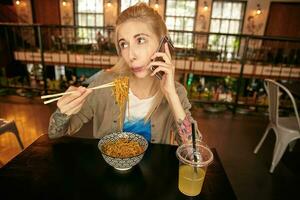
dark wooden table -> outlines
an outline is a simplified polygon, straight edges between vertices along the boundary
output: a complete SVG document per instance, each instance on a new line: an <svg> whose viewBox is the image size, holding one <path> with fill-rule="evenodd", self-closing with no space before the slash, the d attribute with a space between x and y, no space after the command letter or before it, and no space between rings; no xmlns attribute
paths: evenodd
<svg viewBox="0 0 300 200"><path fill-rule="evenodd" d="M235 195L217 154L216 150L212 149L215 157L213 163L209 166L202 191L199 196L191 198L181 194L178 188L178 161L175 154L176 146L156 144L151 143L142 161L128 172L122 173L115 170L104 161L97 147L98 140L94 139L88 139L65 137L53 140L48 139L48 135L43 135L10 162L0 169L0 192L1 199L81 199L102 199L106 200L113 199L137 199L141 200L148 199L158 200L205 199L236 199Z"/></svg>

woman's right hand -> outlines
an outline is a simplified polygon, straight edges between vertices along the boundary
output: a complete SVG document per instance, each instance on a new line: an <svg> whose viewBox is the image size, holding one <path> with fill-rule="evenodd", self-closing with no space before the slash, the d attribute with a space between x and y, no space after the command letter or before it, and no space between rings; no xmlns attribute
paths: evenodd
<svg viewBox="0 0 300 200"><path fill-rule="evenodd" d="M81 108L86 99L86 98L92 91L92 89L89 89L81 86L79 87L70 86L67 90L66 92L75 91L75 93L62 96L57 103L57 107L59 108L60 112L65 114L69 116L73 114L76 114Z"/></svg>

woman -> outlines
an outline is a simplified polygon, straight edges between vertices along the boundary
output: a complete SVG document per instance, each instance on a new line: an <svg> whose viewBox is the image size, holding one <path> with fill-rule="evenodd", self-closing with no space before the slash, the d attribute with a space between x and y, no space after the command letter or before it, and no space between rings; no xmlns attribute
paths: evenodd
<svg viewBox="0 0 300 200"><path fill-rule="evenodd" d="M167 44L164 44L166 53L156 52L161 37L168 35L166 26L160 15L155 10L143 3L139 3L134 6L130 7L121 13L116 22L116 37L115 44L119 55L121 56L119 61L110 71L101 73L94 82L90 84L88 88L80 87L71 87L66 91L77 91L73 94L64 96L57 102L58 110L51 116L49 128L49 137L53 138L68 134L72 134L79 130L83 124L93 119L93 137L100 138L105 135L117 131L128 131L137 133L144 136L149 142L158 143L172 143L170 135L173 132L178 143L187 142L191 139L191 124L192 120L189 110L192 107L188 100L185 88L180 84L174 81L175 66L172 64L170 52ZM109 88L93 91L89 88L114 81L119 76L129 76L129 99L126 103L126 109L121 122L121 128L118 124L118 118L120 111L112 94L112 89ZM164 72L162 80L158 80L154 74L160 71ZM162 58L165 61L154 61L158 57ZM159 66L152 72L152 66Z"/></svg>

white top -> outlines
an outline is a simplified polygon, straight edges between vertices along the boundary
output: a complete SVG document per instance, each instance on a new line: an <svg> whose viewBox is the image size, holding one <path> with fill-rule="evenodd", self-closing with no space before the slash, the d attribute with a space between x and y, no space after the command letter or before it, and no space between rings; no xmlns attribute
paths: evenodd
<svg viewBox="0 0 300 200"><path fill-rule="evenodd" d="M151 139L151 126L150 122L144 123L144 119L151 107L155 96L145 99L140 99L133 94L130 88L129 87L129 91L128 98L129 102L126 106L126 110L125 119L123 127L123 131L136 133L141 135L144 136L149 142Z"/></svg>

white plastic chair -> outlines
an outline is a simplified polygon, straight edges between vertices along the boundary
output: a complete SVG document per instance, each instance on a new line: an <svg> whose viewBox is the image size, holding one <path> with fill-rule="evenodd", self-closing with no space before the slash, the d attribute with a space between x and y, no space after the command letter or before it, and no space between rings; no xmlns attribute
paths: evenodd
<svg viewBox="0 0 300 200"><path fill-rule="evenodd" d="M273 129L275 133L276 137L275 148L274 146L273 157L271 167L269 171L273 173L275 167L276 167L284 153L289 144L291 152L296 142L296 140L300 138L300 122L296 103L293 96L287 88L275 81L270 79L265 79L265 85L268 97L269 109L268 107L269 113L269 119L270 121L264 134L254 151L256 155L270 130ZM280 117L278 111L280 102L281 92L285 92L291 100L294 110L295 116L287 117Z"/></svg>

